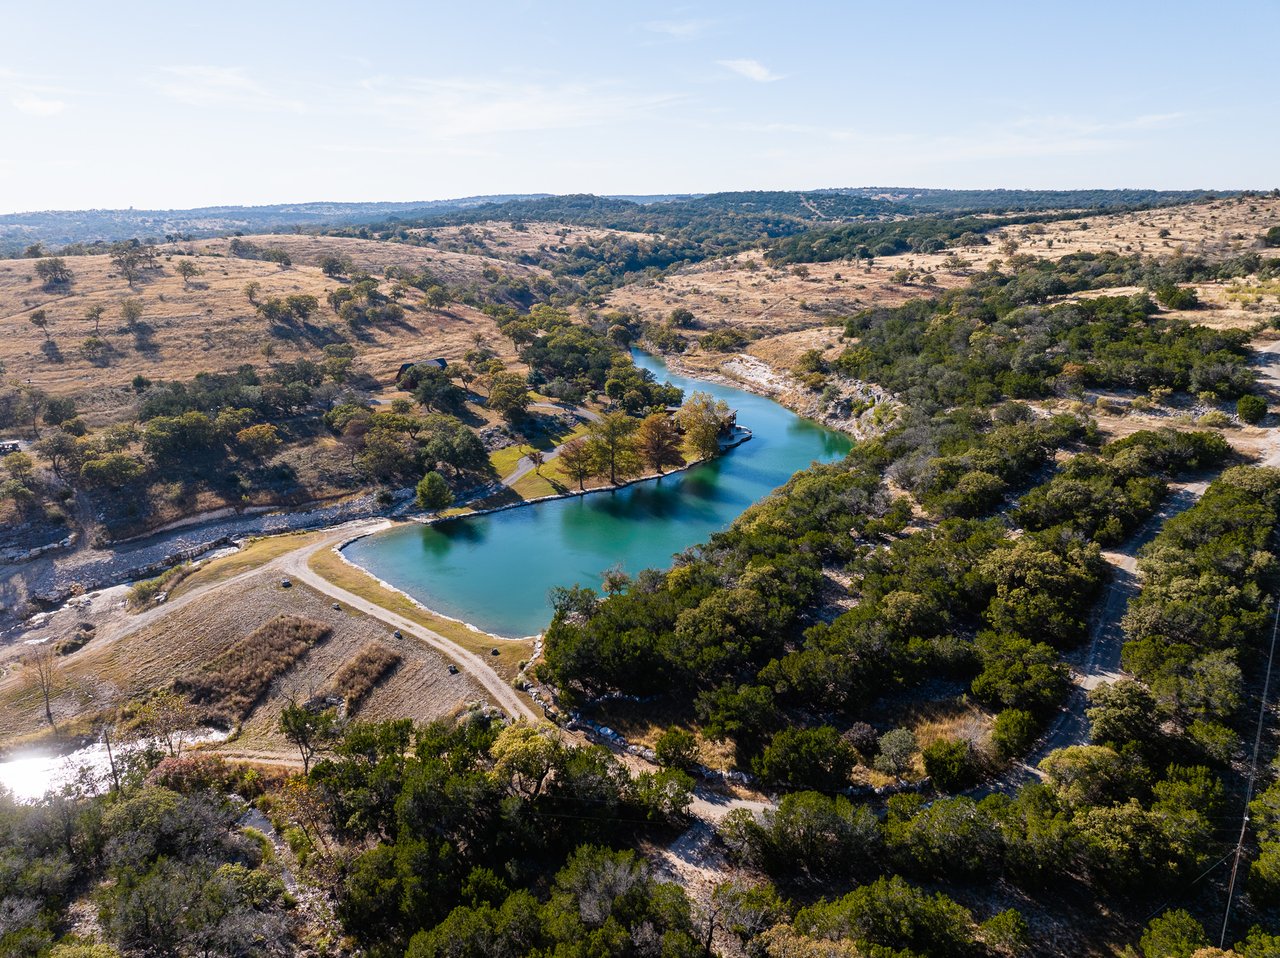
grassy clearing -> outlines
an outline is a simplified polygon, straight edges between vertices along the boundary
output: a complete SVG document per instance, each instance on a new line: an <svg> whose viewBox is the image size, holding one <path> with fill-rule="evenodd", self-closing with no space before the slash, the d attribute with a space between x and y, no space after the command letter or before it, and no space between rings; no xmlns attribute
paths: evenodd
<svg viewBox="0 0 1280 958"><path fill-rule="evenodd" d="M236 552L213 560L197 568L170 591L170 600L191 590L219 583L242 573L261 566L285 554L310 544L324 533L310 532L306 533L289 533L249 540Z"/></svg>
<svg viewBox="0 0 1280 958"><path fill-rule="evenodd" d="M175 690L188 695L194 704L203 708L208 718L231 723L243 720L266 693L272 681L284 673L314 645L328 637L333 630L327 624L296 615L281 615L266 623L235 644L198 674L175 681Z"/></svg>
<svg viewBox="0 0 1280 958"><path fill-rule="evenodd" d="M470 629L461 623L428 612L401 594L383 586L367 573L347 563L331 549L323 549L313 554L308 564L311 569L338 587L423 626L470 652L483 656L488 664L506 681L510 681L518 674L520 666L533 653L531 640L498 640ZM490 655L493 648L499 649L499 656Z"/></svg>
<svg viewBox="0 0 1280 958"><path fill-rule="evenodd" d="M401 663L403 656L375 640L364 645L355 655L345 661L334 676L332 683L326 694L340 696L345 700L349 716L354 713L371 691Z"/></svg>
<svg viewBox="0 0 1280 958"><path fill-rule="evenodd" d="M505 478L515 471L521 459L536 448L548 453L563 444L588 433L588 425L580 422L567 432L542 435L532 442L521 443L496 450L490 454L490 461L499 476Z"/></svg>

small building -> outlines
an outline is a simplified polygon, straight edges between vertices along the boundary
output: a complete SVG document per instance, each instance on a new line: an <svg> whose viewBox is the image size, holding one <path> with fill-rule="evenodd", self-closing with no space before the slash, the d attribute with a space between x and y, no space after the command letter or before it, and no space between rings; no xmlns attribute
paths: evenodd
<svg viewBox="0 0 1280 958"><path fill-rule="evenodd" d="M0 442L0 456L7 455L13 453L19 452L21 448L19 441L4 440Z"/></svg>
<svg viewBox="0 0 1280 958"><path fill-rule="evenodd" d="M429 367L441 370L446 369L448 364L446 359L442 358L435 358L414 362L408 362L401 364L394 380L398 386L407 371L417 366Z"/></svg>

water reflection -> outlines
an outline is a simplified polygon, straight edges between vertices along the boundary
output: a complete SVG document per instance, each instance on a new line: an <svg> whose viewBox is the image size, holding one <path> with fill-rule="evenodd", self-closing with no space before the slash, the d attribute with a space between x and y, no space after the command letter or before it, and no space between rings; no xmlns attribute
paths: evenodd
<svg viewBox="0 0 1280 958"><path fill-rule="evenodd" d="M637 353L636 363L687 391L707 391L739 410L739 422L751 428L755 438L715 461L614 492L554 501L479 517L463 517L431 527L403 527L353 543L346 551L352 560L442 612L501 635L528 635L543 628L551 615L546 595L550 587L577 583L598 588L601 571L617 563L633 574L646 567L670 567L674 555L727 527L737 515L814 461L830 461L846 454L850 444L845 436L799 418L771 401L732 388L668 374L661 361Z"/></svg>

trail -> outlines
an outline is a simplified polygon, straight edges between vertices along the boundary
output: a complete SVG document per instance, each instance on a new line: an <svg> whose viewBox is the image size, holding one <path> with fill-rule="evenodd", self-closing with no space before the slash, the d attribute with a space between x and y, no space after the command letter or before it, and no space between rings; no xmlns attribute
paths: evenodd
<svg viewBox="0 0 1280 958"><path fill-rule="evenodd" d="M345 590L316 573L308 566L308 561L315 553L350 537L348 532L289 553L270 563L319 592L386 623L442 653L482 686L497 704L513 718L524 718L534 723L543 717L531 707L476 654L464 649L433 630Z"/></svg>
<svg viewBox="0 0 1280 958"><path fill-rule="evenodd" d="M168 602L129 617L122 627L104 627L101 644L117 642L210 595L236 589L249 580L265 575L282 574L306 584L318 592L376 619L429 646L444 655L485 689L495 703L512 717L537 721L542 717L493 671L482 657L466 650L430 629L338 587L312 570L307 563L320 550L330 548L355 536L377 531L388 526L387 520L366 520L347 524L331 530L321 539L224 580L191 590Z"/></svg>

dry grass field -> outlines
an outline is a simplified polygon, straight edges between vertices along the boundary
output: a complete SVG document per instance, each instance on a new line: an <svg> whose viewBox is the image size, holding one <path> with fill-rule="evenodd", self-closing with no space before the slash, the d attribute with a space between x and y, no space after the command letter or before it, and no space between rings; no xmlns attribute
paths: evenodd
<svg viewBox="0 0 1280 958"><path fill-rule="evenodd" d="M407 312L402 323L349 329L324 302L328 292L342 284L306 262L335 247L371 271L380 261L411 262L430 254L416 248L366 241L308 237L271 237L272 245L290 246L295 265L283 269L270 262L209 255L191 257L202 272L187 285L175 270L179 256L162 255L160 271L148 271L132 289L103 255L67 258L75 278L66 292L44 291L29 259L0 260L0 358L8 379L31 384L52 394L76 397L90 426L127 416L136 398L129 384L139 374L151 379L185 380L202 371L230 371L245 363L264 368L273 363L321 357L324 344L348 342L358 351L354 370L388 384L402 361L438 356L458 361L478 334L510 359L510 343L500 337L492 320L480 311L456 303L439 310L429 308L415 289L401 300ZM301 330L275 327L255 311L244 290L249 281L260 284L257 300L300 293L316 296L322 304ZM105 307L97 335L109 345L101 359L85 356L84 342L95 333L95 323L84 317L94 304ZM121 302L133 298L144 308L136 330L129 330L121 316ZM48 321L47 335L31 323L32 314L43 309ZM220 240L194 246L212 255ZM470 265L456 274L480 274Z"/></svg>
<svg viewBox="0 0 1280 958"><path fill-rule="evenodd" d="M410 230L414 234L430 237L430 245L439 249L471 253L513 262L532 256L542 261L554 261L561 254L576 246L593 243L607 237L641 243L656 239L656 234L600 229L556 223L528 223L519 228L508 222L493 221L472 225L452 226Z"/></svg>

